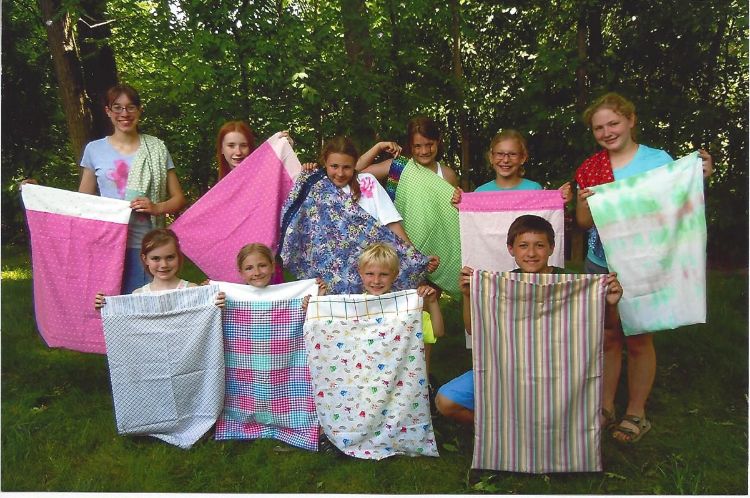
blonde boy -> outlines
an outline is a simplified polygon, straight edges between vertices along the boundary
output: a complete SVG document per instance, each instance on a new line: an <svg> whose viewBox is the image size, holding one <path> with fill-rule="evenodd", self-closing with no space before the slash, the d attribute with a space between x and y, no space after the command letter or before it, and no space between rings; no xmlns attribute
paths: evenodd
<svg viewBox="0 0 750 498"><path fill-rule="evenodd" d="M391 288L399 273L400 267L400 262L397 254L393 247L385 243L375 243L366 247L358 259L358 271L362 281L364 293L377 296L391 292ZM424 300L423 323L423 337L425 345L425 357L427 373L429 371L431 346L436 342L437 338L444 336L444 324L437 298L437 294L434 288L425 284L418 287L417 292Z"/></svg>

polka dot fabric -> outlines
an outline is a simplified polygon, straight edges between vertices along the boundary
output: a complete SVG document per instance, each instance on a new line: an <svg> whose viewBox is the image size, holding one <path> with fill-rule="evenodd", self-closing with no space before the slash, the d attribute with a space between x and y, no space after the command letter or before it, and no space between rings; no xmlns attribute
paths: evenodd
<svg viewBox="0 0 750 498"><path fill-rule="evenodd" d="M103 354L106 350L100 317L93 305L94 297L99 290L108 295L120 293L130 212L129 202L45 187L30 185L23 188L23 196L31 241L35 317L38 330L48 347L61 347L77 351Z"/></svg>
<svg viewBox="0 0 750 498"><path fill-rule="evenodd" d="M278 241L281 207L293 185L292 174L299 171L299 162L285 139L275 136L263 144L202 197L172 224L171 228L177 233L183 251L210 279L241 283L236 266L236 256L242 246L256 241L275 249ZM280 139L288 150L281 160L278 151ZM276 284L281 274L277 273Z"/></svg>
<svg viewBox="0 0 750 498"><path fill-rule="evenodd" d="M607 150L601 150L585 160L577 170L575 174L575 179L580 188L585 188L606 183L614 182L614 175Z"/></svg>

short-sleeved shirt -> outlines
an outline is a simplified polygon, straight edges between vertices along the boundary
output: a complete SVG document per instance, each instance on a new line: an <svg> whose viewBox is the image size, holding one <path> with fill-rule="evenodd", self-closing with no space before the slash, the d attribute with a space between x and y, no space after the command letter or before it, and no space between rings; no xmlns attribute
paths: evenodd
<svg viewBox="0 0 750 498"><path fill-rule="evenodd" d="M368 173L359 173L358 178L361 194L358 203L363 209L376 219L384 226L394 222L402 221L402 218L385 190L373 175ZM351 194L351 188L347 185L342 188L345 193Z"/></svg>
<svg viewBox="0 0 750 498"><path fill-rule="evenodd" d="M107 137L87 143L80 164L84 168L93 170L96 176L99 193L103 197L119 199L124 199L130 169L136 154L124 155L117 151L110 143ZM152 227L150 216L146 214L132 212L129 223L127 247L139 247L144 236ZM173 169L174 165L171 156L167 152L167 169Z"/></svg>
<svg viewBox="0 0 750 498"><path fill-rule="evenodd" d="M514 187L508 188L502 188L498 186L495 180L486 183L476 188L475 192L504 191L533 190L543 190L542 186L538 183L527 179L526 178L522 178L520 183Z"/></svg>
<svg viewBox="0 0 750 498"><path fill-rule="evenodd" d="M673 158L665 151L639 144L636 153L630 162L618 168L613 168L613 172L615 181L625 179L648 171L673 161ZM595 253L602 251L600 247L599 250L588 250L587 258L597 265L604 268L608 267L606 260ZM601 241L597 239L596 244L601 244Z"/></svg>

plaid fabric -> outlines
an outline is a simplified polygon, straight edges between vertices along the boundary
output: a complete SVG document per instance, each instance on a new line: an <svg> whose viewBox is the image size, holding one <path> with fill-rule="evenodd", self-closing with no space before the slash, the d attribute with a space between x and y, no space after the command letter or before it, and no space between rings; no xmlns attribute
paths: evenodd
<svg viewBox="0 0 750 498"><path fill-rule="evenodd" d="M706 322L706 228L703 186L702 163L699 154L695 152L678 160L635 176L591 188L597 193L588 199L594 221L601 237L610 271L616 272L624 290L623 296L618 306L625 335L630 335L675 328L691 324Z"/></svg>
<svg viewBox="0 0 750 498"><path fill-rule="evenodd" d="M274 301L243 301L227 300L224 316L224 343L226 367L226 387L224 411L216 427L216 440L273 438L297 447L313 451L317 450L318 426L302 332L304 317L301 298Z"/></svg>
<svg viewBox="0 0 750 498"><path fill-rule="evenodd" d="M599 411L601 407L602 359L605 275L587 275L501 273L475 271L471 283L472 326L475 403L475 441L472 467L477 468L529 473L601 471Z"/></svg>
<svg viewBox="0 0 750 498"><path fill-rule="evenodd" d="M220 413L223 402L224 360L222 353L221 312L214 304L218 286L202 286L156 294L136 294L108 297L102 313L118 434L147 434L185 449L189 448L214 425Z"/></svg>
<svg viewBox="0 0 750 498"><path fill-rule="evenodd" d="M380 459L399 454L414 456L438 456L430 415L421 324L423 301L413 289L376 296L358 295L321 296L310 300L305 325L305 336L314 388L316 405L322 426L328 438L347 455L365 459Z"/></svg>
<svg viewBox="0 0 750 498"><path fill-rule="evenodd" d="M395 206L403 218L403 226L409 238L418 250L427 255L436 255L440 257L440 265L436 271L427 275L428 280L432 281L453 296L460 296L458 281L461 265L461 253L458 211L450 202L454 191L454 187L431 171L409 160L400 177L396 191Z"/></svg>

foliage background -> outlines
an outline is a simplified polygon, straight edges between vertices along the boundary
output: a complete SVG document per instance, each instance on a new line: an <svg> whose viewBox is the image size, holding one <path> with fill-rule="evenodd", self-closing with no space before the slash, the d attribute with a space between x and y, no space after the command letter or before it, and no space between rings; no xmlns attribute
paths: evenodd
<svg viewBox="0 0 750 498"><path fill-rule="evenodd" d="M459 493L747 493L747 276L709 273L709 324L658 336L659 371L648 413L656 428L635 448L621 448L606 440L604 474L537 476L503 475L496 481L467 482L472 436L437 418L441 459L390 459L384 462L341 461L327 455L276 452L274 442L217 444L208 440L188 454L150 440L116 436L104 357L44 348L33 331L30 273L17 182L29 175L55 187L75 189L78 183L78 154L71 143L40 5L54 4L55 20L67 15L74 21L79 41L113 49L120 79L139 88L145 103L142 130L166 140L189 198L194 201L216 181L214 142L217 128L228 119L248 120L260 140L281 129L290 129L302 161L314 159L323 140L336 133L352 134L363 149L379 138L403 141L407 119L420 112L435 117L445 129L446 159L470 185L483 183L491 178L484 156L492 135L502 128L516 127L530 139L529 177L554 189L597 147L579 116L594 97L608 90L619 91L636 102L641 141L680 156L701 145L711 150L718 170L708 182L709 256L717 263L748 265L748 5L738 0L611 0L446 1L411 0L2 0L2 238L3 242L2 345L3 490L298 492ZM471 356L463 349L458 305L445 304L449 335L435 350L436 375L444 382L468 368ZM79 18L91 23L110 21L108 37L86 40Z"/></svg>
<svg viewBox="0 0 750 498"><path fill-rule="evenodd" d="M92 22L111 21L109 38L87 41L110 46L115 55L120 79L137 87L146 103L141 129L166 140L189 198L196 199L215 182L214 136L219 126L228 119L248 120L260 140L281 129L290 129L302 160L314 159L324 138L340 133L352 134L363 150L379 138L403 141L407 119L420 112L437 118L445 130L447 162L463 173L463 181L475 185L491 179L484 155L492 135L502 128L515 127L528 136L531 155L526 175L552 188L571 177L577 165L597 147L579 116L592 99L609 89L620 92L636 102L641 140L678 157L700 146L711 150L718 169L709 182L707 194L711 256L721 240L732 239L731 248L722 243L720 258L745 262L747 253L748 173L748 34L747 3L736 0L620 0L609 2L578 0L485 2L473 0L430 1L368 0L193 1L189 0L40 0L39 4L53 1L59 14ZM39 5L34 0L3 0L2 77L2 234L5 241L15 240L21 224L16 182L31 174L50 185L73 189L77 183L77 158L68 143L64 118Z"/></svg>

